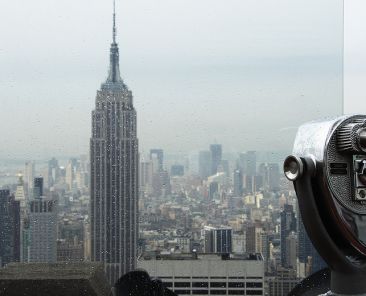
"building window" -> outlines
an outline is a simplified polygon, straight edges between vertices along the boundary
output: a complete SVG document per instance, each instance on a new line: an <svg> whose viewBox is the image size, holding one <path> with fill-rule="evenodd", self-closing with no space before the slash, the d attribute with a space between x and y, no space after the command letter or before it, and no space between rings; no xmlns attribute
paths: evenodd
<svg viewBox="0 0 366 296"><path fill-rule="evenodd" d="M191 286L190 282L175 282L174 285L176 287L189 287Z"/></svg>
<svg viewBox="0 0 366 296"><path fill-rule="evenodd" d="M210 287L219 288L226 288L226 284L227 286L226 282L211 282L210 285Z"/></svg>

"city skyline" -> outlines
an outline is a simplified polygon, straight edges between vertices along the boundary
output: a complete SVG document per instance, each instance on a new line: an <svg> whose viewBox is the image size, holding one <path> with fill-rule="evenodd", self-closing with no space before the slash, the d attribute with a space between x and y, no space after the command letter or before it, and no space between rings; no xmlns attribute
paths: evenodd
<svg viewBox="0 0 366 296"><path fill-rule="evenodd" d="M298 283L323 267L324 263L312 245L302 222L294 188L282 173L283 151L290 152L297 126L302 122L343 113L342 0L320 0L315 10L308 7L308 2L257 0L234 0L228 5L218 0L158 0L152 4L147 0L118 2L116 20L116 0L110 0L108 6L100 0L48 4L43 0L38 0L32 5L8 4L20 10L15 17L27 25L24 36L9 45L5 40L20 28L18 21L5 35L4 49L0 48L0 62L4 62L5 70L0 72L0 79L6 76L0 117L8 126L0 126L6 145L0 146L0 281L10 271L16 278L26 276L29 268L43 279L58 270L57 276L70 272L74 276L92 263L103 262L105 277L97 286L109 286L118 294L122 276L138 267L146 270L155 284L173 291L178 295L285 295ZM106 63L105 45L110 42L109 69L106 79L100 78ZM48 12L35 19L32 10L39 5ZM49 266L49 275L39 272ZM20 159L24 162L19 170Z"/></svg>
<svg viewBox="0 0 366 296"><path fill-rule="evenodd" d="M199 150L216 141L223 144L227 151L258 150L268 147L283 150L290 146L297 127L301 122L328 115L335 115L342 112L342 41L341 2L317 1L318 11L328 11L327 15L313 13L307 2L294 4L287 0L282 0L283 10L275 6L276 16L269 12L274 4L267 0L260 3L235 1L230 6L218 1L197 3L193 1L172 3L161 0L155 6L145 0L140 3L125 1L116 8L121 15L119 37L123 45L121 63L128 85L135 90L136 106L140 113L138 125L142 151L161 146L173 152L189 152L195 149ZM49 12L36 19L28 16L39 6L8 2L1 18L6 22L9 16L6 10L17 10L13 28L3 31L4 43L0 52L0 58L3 65L0 75L3 82L1 117L9 125L0 126L0 132L9 140L7 145L0 148L0 157L19 157L37 159L44 155L51 156L86 154L91 121L86 115L93 100L92 86L102 79L101 74L105 72L105 54L108 50L102 41L110 30L109 6L99 0L88 6L82 0L72 5L57 3L52 7L40 0L39 4ZM294 113L289 101L308 102L301 113ZM26 50L14 39L13 35L22 35ZM44 44L45 36L53 41ZM164 131L159 137L155 136L156 131ZM259 114L264 122L256 120ZM307 26L309 18L313 26ZM252 121L257 121L254 129ZM180 17L175 17L180 10Z"/></svg>

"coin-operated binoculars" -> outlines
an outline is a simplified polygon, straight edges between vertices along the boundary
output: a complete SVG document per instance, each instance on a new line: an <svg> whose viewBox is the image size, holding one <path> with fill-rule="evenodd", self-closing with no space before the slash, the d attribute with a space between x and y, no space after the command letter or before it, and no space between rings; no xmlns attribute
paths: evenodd
<svg viewBox="0 0 366 296"><path fill-rule="evenodd" d="M293 155L287 157L284 163L284 172L286 177L293 182L298 200L300 212L307 233L317 251L329 266L331 273L331 292L338 294L350 295L366 293L366 115L352 115L339 117L331 120L312 122L302 125L298 130L294 145Z"/></svg>

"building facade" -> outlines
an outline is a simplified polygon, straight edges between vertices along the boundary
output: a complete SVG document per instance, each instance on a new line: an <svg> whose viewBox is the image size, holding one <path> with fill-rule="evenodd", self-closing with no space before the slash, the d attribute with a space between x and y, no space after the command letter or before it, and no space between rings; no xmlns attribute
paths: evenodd
<svg viewBox="0 0 366 296"><path fill-rule="evenodd" d="M276 271L276 276L268 279L268 295L273 296L279 296L290 295L291 290L302 280L297 277L296 272L296 271L290 269L281 268Z"/></svg>
<svg viewBox="0 0 366 296"><path fill-rule="evenodd" d="M297 224L298 230L298 258L300 263L303 264L305 269L304 276L307 276L320 270L327 267L327 265L316 250L309 238L306 231L299 212L298 210L298 226Z"/></svg>
<svg viewBox="0 0 366 296"><path fill-rule="evenodd" d="M264 269L261 254L236 256L228 254L224 255L210 254L201 254L191 253L189 254L159 254L157 255L145 254L139 258L138 267L147 271L151 277L158 278L162 281L165 286L172 290L178 295L264 295Z"/></svg>
<svg viewBox="0 0 366 296"><path fill-rule="evenodd" d="M99 261L104 263L106 273L111 285L115 283L123 274L135 268L137 254L138 220L138 143L136 132L136 112L133 105L132 93L124 83L120 76L119 65L119 50L116 41L116 29L114 20L113 33L113 40L110 51L110 65L108 78L97 92L95 109L92 113L92 135L90 143L91 178L90 188L91 192L91 207L90 211L91 223L91 261Z"/></svg>
<svg viewBox="0 0 366 296"><path fill-rule="evenodd" d="M0 190L0 267L1 267L11 262L18 262L20 259L20 205L19 201L14 201L14 196L10 195L9 190Z"/></svg>
<svg viewBox="0 0 366 296"><path fill-rule="evenodd" d="M223 254L232 252L232 228L224 227L217 227L205 226L203 231L204 233L204 245L205 253L216 253Z"/></svg>
<svg viewBox="0 0 366 296"><path fill-rule="evenodd" d="M213 175L217 173L218 172L218 168L222 160L222 146L219 144L212 144L210 145L211 159L211 175Z"/></svg>
<svg viewBox="0 0 366 296"><path fill-rule="evenodd" d="M35 199L30 202L29 221L29 247L28 262L42 262L51 263L56 262L57 258L57 201L51 198L42 198L38 199Z"/></svg>
<svg viewBox="0 0 366 296"><path fill-rule="evenodd" d="M199 154L198 158L199 174L202 179L207 179L207 177L211 175L211 152L209 151L200 151Z"/></svg>
<svg viewBox="0 0 366 296"><path fill-rule="evenodd" d="M288 263L286 259L287 253L290 251L285 247L287 247L286 240L289 235L293 232L296 232L297 228L297 223L292 205L286 204L285 204L283 210L280 215L281 225L281 230L280 234L281 242L281 265L284 267L289 267L287 263Z"/></svg>

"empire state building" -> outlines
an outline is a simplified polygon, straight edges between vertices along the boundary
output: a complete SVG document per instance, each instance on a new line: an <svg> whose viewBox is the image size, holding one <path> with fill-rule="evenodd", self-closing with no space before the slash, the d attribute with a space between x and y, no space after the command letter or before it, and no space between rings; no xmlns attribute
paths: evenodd
<svg viewBox="0 0 366 296"><path fill-rule="evenodd" d="M99 261L104 263L106 274L112 286L124 273L131 271L136 267L138 228L138 142L136 132L136 112L133 105L133 98L132 93L124 83L120 76L119 65L119 50L116 41L115 10L113 16L113 40L110 50L110 63L108 77L97 92L95 110L92 111L92 134L90 142L91 184L90 216L91 220L91 251L92 261Z"/></svg>

